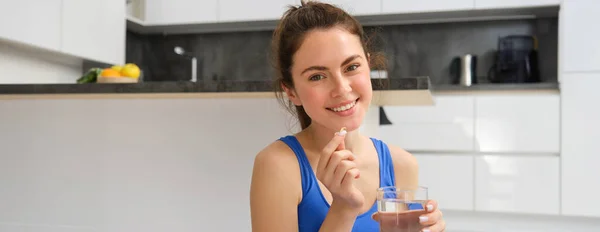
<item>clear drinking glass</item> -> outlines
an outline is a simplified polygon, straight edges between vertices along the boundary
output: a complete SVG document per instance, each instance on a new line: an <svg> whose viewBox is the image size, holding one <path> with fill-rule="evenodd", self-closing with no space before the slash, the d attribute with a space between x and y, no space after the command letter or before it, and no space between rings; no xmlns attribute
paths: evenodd
<svg viewBox="0 0 600 232"><path fill-rule="evenodd" d="M403 188L390 186L392 187L380 187L377 192L377 198L378 212L374 219L380 223L380 232L420 232L423 228L419 221L419 216L426 213L425 209L425 205L428 199L428 188L420 186Z"/></svg>

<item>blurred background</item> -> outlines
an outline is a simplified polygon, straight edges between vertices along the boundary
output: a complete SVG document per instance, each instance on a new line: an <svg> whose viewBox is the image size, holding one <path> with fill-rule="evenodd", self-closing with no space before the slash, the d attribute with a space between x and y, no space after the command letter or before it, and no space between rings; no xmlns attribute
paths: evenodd
<svg viewBox="0 0 600 232"><path fill-rule="evenodd" d="M250 231L249 190L254 155L266 145L284 135L297 132L299 127L274 98L226 97L142 98L85 97L101 81L134 82L130 85L106 87L117 93L140 90L161 92L165 85L180 87L167 91L183 93L202 85L225 83L270 83L274 76L268 54L273 29L288 5L299 4L299 0L30 0L16 1L0 0L0 232L9 232ZM380 105L369 110L363 130L370 135L406 149L419 159L421 185L429 187L429 197L438 201L448 223L447 232L600 231L599 147L596 143L600 137L600 68L600 28L593 23L600 21L600 0L387 0L321 0L339 6L356 16L373 39L375 50L385 54L388 64L383 78L394 80L428 77L427 91L434 104ZM23 89L48 91L43 95L19 97L9 94ZM85 94L65 98L71 90Z"/></svg>

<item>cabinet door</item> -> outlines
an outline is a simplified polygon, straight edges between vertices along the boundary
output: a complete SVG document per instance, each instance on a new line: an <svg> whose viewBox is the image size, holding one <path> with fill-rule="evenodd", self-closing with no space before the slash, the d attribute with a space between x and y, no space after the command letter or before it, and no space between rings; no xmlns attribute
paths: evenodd
<svg viewBox="0 0 600 232"><path fill-rule="evenodd" d="M21 0L17 1L4 1L0 2L0 37L9 40L37 47L49 49L56 51L60 50L61 28L61 4L62 0Z"/></svg>
<svg viewBox="0 0 600 232"><path fill-rule="evenodd" d="M110 64L122 64L125 60L125 44L126 18L125 20L126 3L121 0L96 0L92 1L70 0L63 0L63 28L62 33L63 39L62 48L63 52L87 59Z"/></svg>
<svg viewBox="0 0 600 232"><path fill-rule="evenodd" d="M392 123L392 125L382 125L379 129L379 134L385 141L399 146L410 151L473 151L474 147L473 139L474 129L474 99L470 96L435 96L435 106L385 106L384 109L387 117Z"/></svg>
<svg viewBox="0 0 600 232"><path fill-rule="evenodd" d="M382 0L382 13L405 13L428 12L446 11L463 10L469 10L474 8L474 0L455 0L451 1L445 0L423 0L419 1L415 0Z"/></svg>
<svg viewBox="0 0 600 232"><path fill-rule="evenodd" d="M476 117L476 135L475 146L479 147L479 151L490 152L531 152L558 153L560 150L560 97L558 93L554 93L540 95L478 96L475 101Z"/></svg>
<svg viewBox="0 0 600 232"><path fill-rule="evenodd" d="M375 1L353 0L327 0L329 1L324 1L340 7L345 10L352 15L358 16L361 15L376 15L381 13L381 1Z"/></svg>
<svg viewBox="0 0 600 232"><path fill-rule="evenodd" d="M559 157L542 157L494 156L487 156L477 157L475 163L475 196L476 202L475 207L477 211L507 212L514 213L559 214L559 207L560 203L559 192Z"/></svg>
<svg viewBox="0 0 600 232"><path fill-rule="evenodd" d="M600 194L600 187L599 183L600 173L598 166L600 162L600 147L599 143L600 133L600 105L598 101L600 94L597 89L600 84L600 72L590 73L566 74L561 86L562 102L562 140L561 162L562 168L562 214L572 216L581 216L600 217L600 201L596 200Z"/></svg>
<svg viewBox="0 0 600 232"><path fill-rule="evenodd" d="M561 2L561 0L525 0L527 1L519 0L475 0L475 8L478 9L504 8L512 8L527 7L546 6L559 5Z"/></svg>
<svg viewBox="0 0 600 232"><path fill-rule="evenodd" d="M237 0L220 0L219 5L218 18L219 22L242 21L267 20L277 20L281 18L284 12L288 9L288 5L296 5L300 4L300 0L263 0L259 1Z"/></svg>
<svg viewBox="0 0 600 232"><path fill-rule="evenodd" d="M152 25L179 24L204 23L213 23L217 21L217 13L219 1L217 0L205 0L201 1L193 0L146 0L145 5L145 23ZM227 7L236 7L234 4Z"/></svg>
<svg viewBox="0 0 600 232"><path fill-rule="evenodd" d="M589 22L596 22L600 21L600 1L594 0L585 0L569 1L565 0L561 7L560 17L559 17L561 29L559 31L560 35L560 58L561 70L564 72L579 72L600 71L600 43L597 42L600 37L600 27L594 26L589 26Z"/></svg>
<svg viewBox="0 0 600 232"><path fill-rule="evenodd" d="M470 211L474 209L473 191L474 169L473 157L467 155L429 154L416 154L415 156L419 164L419 185L428 187L429 198L438 201L441 210L465 210Z"/></svg>

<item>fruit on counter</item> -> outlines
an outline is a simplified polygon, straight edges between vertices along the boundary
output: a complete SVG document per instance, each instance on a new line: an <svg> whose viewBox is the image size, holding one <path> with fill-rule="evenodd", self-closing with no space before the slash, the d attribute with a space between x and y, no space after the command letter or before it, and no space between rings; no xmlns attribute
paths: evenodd
<svg viewBox="0 0 600 232"><path fill-rule="evenodd" d="M124 66L119 65L115 65L110 68L117 71L120 72L121 72L121 71L123 67Z"/></svg>
<svg viewBox="0 0 600 232"><path fill-rule="evenodd" d="M77 79L77 83L94 83L98 82L98 77L107 78L117 78L138 79L141 74L141 70L136 64L132 63L128 63L124 65L114 65L109 68L97 68L99 67L90 68L81 78Z"/></svg>
<svg viewBox="0 0 600 232"><path fill-rule="evenodd" d="M83 76L78 79L77 78L77 83L94 83L97 81L97 77L101 74L102 70L101 68L90 68Z"/></svg>
<svg viewBox="0 0 600 232"><path fill-rule="evenodd" d="M131 63L128 63L124 65L120 71L121 76L125 77L134 78L139 78L141 72L139 67L135 64Z"/></svg>
<svg viewBox="0 0 600 232"><path fill-rule="evenodd" d="M121 77L121 73L111 68L105 68L107 69L103 69L100 75L102 77Z"/></svg>

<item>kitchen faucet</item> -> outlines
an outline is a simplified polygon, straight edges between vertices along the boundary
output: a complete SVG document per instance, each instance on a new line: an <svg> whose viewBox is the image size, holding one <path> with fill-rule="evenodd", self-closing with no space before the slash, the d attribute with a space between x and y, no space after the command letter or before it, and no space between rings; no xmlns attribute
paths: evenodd
<svg viewBox="0 0 600 232"><path fill-rule="evenodd" d="M174 52L177 54L189 59L191 59L192 68L191 81L193 82L197 82L197 58L186 52L182 47L178 46L177 45L174 49Z"/></svg>

